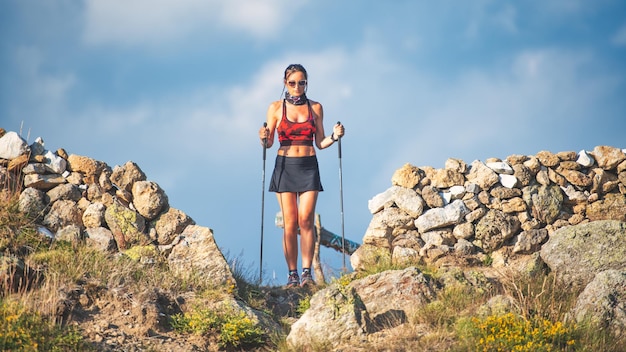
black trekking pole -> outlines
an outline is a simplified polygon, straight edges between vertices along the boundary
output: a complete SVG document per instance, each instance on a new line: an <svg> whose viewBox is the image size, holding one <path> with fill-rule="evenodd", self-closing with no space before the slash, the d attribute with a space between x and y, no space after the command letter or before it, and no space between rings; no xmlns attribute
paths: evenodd
<svg viewBox="0 0 626 352"><path fill-rule="evenodd" d="M341 226L342 238L342 243L343 265L343 269L344 274L346 271L345 237L344 224L344 210L343 203L342 170L342 157L341 140L341 136L338 139L338 148L339 170L339 177L340 199ZM342 124L338 120L337 125Z"/></svg>
<svg viewBox="0 0 626 352"><path fill-rule="evenodd" d="M265 170L266 158L267 142L267 138L263 138L263 157L262 180L262 196L261 219L261 227L260 250L260 260L259 264L260 268L259 275L259 286L262 282L263 245L264 225L264 206L265 184ZM264 122L263 127L267 128L267 122Z"/></svg>

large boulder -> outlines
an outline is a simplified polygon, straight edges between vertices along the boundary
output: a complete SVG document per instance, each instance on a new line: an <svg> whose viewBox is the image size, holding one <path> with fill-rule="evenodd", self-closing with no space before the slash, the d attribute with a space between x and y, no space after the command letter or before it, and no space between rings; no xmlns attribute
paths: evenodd
<svg viewBox="0 0 626 352"><path fill-rule="evenodd" d="M582 323L589 321L597 325L603 329L607 329L612 332L615 336L623 336L626 332L626 272L623 268L620 270L609 270L598 273L579 296L575 306L571 312L577 322Z"/></svg>
<svg viewBox="0 0 626 352"><path fill-rule="evenodd" d="M218 287L236 287L236 283L229 266L226 260L217 245L214 238L212 230L206 227L194 225L190 225L181 233L182 240L173 247L171 252L168 257L168 263L171 270L181 277L188 277L197 273L208 282Z"/></svg>
<svg viewBox="0 0 626 352"><path fill-rule="evenodd" d="M623 245L626 238L626 223L613 220L602 220L561 228L554 232L540 250L540 254L543 261L566 282L576 284L585 285L591 281L597 273L611 269L621 270L626 266L626 246Z"/></svg>

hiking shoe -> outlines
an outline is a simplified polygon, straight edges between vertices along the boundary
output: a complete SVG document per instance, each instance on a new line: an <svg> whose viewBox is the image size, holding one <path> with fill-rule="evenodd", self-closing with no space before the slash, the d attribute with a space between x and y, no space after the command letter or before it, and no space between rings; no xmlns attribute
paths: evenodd
<svg viewBox="0 0 626 352"><path fill-rule="evenodd" d="M296 287L300 285L300 279L297 273L293 273L288 276L288 281L286 286L289 287Z"/></svg>
<svg viewBox="0 0 626 352"><path fill-rule="evenodd" d="M310 272L303 272L302 275L301 286L303 287L309 285L315 285L315 283L312 276Z"/></svg>

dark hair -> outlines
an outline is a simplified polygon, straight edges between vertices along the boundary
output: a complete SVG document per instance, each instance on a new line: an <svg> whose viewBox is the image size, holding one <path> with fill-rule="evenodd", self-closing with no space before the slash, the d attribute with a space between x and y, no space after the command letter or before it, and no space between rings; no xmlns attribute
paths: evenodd
<svg viewBox="0 0 626 352"><path fill-rule="evenodd" d="M305 79L308 79L308 75L306 70L302 65L298 64L291 64L285 69L284 76L285 81L289 75L294 72L298 72L298 71L303 73L305 77Z"/></svg>

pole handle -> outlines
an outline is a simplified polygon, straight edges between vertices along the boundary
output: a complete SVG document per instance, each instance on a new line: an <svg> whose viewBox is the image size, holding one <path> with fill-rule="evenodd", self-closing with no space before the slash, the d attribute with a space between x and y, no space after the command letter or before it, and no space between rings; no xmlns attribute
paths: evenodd
<svg viewBox="0 0 626 352"><path fill-rule="evenodd" d="M340 160L342 158L341 143L341 138L343 137L338 137L338 141L337 139L338 145L338 156ZM337 121L337 125L341 125L341 122L339 121Z"/></svg>
<svg viewBox="0 0 626 352"><path fill-rule="evenodd" d="M263 138L263 159L265 162L266 158L267 142L267 138ZM267 122L264 122L263 125L264 128L267 128Z"/></svg>

